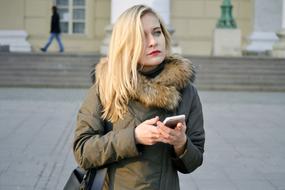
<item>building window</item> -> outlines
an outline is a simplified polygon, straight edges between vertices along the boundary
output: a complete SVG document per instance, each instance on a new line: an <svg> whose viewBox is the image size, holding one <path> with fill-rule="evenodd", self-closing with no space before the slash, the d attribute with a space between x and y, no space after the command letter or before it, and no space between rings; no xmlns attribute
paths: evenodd
<svg viewBox="0 0 285 190"><path fill-rule="evenodd" d="M85 15L86 11L85 6L85 0L56 0L56 3L60 17L60 21L61 29L63 33L72 34L84 34L85 32L85 25L86 27L85 20Z"/></svg>

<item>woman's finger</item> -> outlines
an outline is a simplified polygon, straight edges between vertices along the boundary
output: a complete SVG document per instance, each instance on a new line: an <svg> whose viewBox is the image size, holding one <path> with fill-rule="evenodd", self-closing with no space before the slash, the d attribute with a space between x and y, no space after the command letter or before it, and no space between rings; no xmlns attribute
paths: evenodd
<svg viewBox="0 0 285 190"><path fill-rule="evenodd" d="M146 120L142 123L152 125L156 124L159 119L159 118L157 115L156 117Z"/></svg>

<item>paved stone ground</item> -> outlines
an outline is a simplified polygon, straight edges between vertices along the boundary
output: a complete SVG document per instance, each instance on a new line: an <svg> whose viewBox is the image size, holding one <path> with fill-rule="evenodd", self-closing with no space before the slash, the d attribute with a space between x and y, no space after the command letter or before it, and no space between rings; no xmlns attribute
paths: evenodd
<svg viewBox="0 0 285 190"><path fill-rule="evenodd" d="M204 111L206 135L205 157L203 166L191 174L181 176L181 190L187 190L274 190L285 190L285 119L285 93L247 92L224 92L202 91L200 93ZM0 88L0 190L61 190L69 174L75 165L71 149L71 145L76 115L86 91L85 89L56 89Z"/></svg>

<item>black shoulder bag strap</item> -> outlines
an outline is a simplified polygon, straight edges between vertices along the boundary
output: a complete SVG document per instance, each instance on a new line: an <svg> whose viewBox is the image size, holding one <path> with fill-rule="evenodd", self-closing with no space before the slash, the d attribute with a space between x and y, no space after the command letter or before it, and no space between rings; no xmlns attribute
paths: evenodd
<svg viewBox="0 0 285 190"><path fill-rule="evenodd" d="M103 188L104 183L108 168L107 167L103 167L105 168L98 169L96 172L95 178L94 179L90 190L102 190ZM109 121L104 121L104 134L106 134L110 131L112 130L112 123L108 122Z"/></svg>

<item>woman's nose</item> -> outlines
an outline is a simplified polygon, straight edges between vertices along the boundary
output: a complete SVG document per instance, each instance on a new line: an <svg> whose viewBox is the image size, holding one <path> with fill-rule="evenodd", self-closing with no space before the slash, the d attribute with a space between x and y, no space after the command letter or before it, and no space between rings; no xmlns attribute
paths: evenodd
<svg viewBox="0 0 285 190"><path fill-rule="evenodd" d="M157 44L157 39L152 35L150 35L149 38L149 46L152 47L156 46Z"/></svg>

